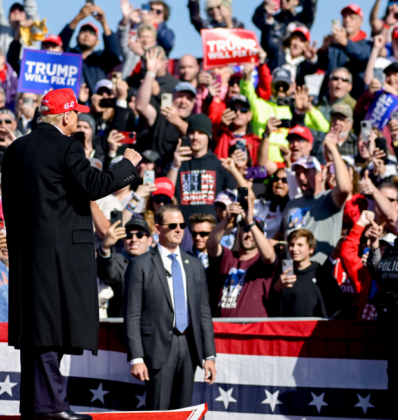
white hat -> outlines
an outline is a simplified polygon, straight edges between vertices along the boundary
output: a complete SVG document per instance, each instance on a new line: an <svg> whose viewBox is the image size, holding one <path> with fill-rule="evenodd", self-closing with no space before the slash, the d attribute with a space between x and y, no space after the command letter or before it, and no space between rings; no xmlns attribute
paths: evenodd
<svg viewBox="0 0 398 420"><path fill-rule="evenodd" d="M311 156L305 156L300 158L295 162L293 163L291 169L294 171L297 165L305 168L306 169L310 169L315 168L318 172L322 172L322 168L320 163L319 162L315 157Z"/></svg>

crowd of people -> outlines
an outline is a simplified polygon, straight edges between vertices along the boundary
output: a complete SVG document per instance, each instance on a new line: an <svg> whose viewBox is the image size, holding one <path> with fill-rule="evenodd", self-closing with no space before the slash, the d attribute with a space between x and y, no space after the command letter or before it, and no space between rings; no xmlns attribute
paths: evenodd
<svg viewBox="0 0 398 420"><path fill-rule="evenodd" d="M398 116L393 108L382 127L371 115L379 96L398 97L398 1L389 1L385 11L380 10L382 0L375 0L370 18L358 5L350 4L341 10L341 17L332 21L320 47L311 41L311 28L316 18L317 0L264 0L253 12L252 20L260 32L259 66L254 63L203 71L200 59L187 53L178 60L168 59L176 37L168 22L172 10L164 0L153 0L137 10L126 0L120 0L120 21L117 28L110 28L101 6L87 2L58 35L51 35L29 47L20 33L40 18L37 0L25 0L23 4L14 3L7 14L0 10L0 164L8 146L37 126L41 110L41 95L17 91L23 48L81 54L83 58L82 81L78 101L91 108L90 114L80 114L75 139L83 144L86 155L95 171L110 170L122 159L126 148L134 148L143 158L137 169L141 180L90 204L96 239L100 317L122 317L125 273L130 261L156 246L160 237L154 217L161 206L174 204L180 207L185 223L176 224L175 231L183 230L181 249L199 259L206 273L212 317L312 317L367 320L377 319L380 289L369 263L377 248L381 254L394 246L398 231ZM242 21L233 15L233 2L220 0L188 0L187 15L196 30L215 28L244 28ZM7 249L4 231L0 236L1 284L6 285ZM371 33L366 34L361 28L365 19L370 19ZM84 21L94 15L97 25ZM97 47L102 36L103 50Z"/></svg>

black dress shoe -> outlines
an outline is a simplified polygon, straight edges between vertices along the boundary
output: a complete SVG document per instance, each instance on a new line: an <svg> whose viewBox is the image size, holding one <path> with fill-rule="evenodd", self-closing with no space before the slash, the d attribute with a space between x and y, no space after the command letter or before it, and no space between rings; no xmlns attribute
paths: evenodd
<svg viewBox="0 0 398 420"><path fill-rule="evenodd" d="M80 414L74 412L70 410L67 411L51 413L44 413L36 414L36 420L56 420L60 419L73 420L92 420L92 416L88 415Z"/></svg>

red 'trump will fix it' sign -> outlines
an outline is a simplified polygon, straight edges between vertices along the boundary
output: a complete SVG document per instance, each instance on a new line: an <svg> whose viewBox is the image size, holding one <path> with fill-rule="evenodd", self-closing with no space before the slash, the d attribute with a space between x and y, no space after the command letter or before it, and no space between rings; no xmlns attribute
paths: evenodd
<svg viewBox="0 0 398 420"><path fill-rule="evenodd" d="M208 70L213 68L250 63L254 57L258 65L258 58L257 58L259 46L258 40L256 34L252 31L241 29L232 29L218 28L216 29L205 29L201 31L204 58L203 59L203 69Z"/></svg>

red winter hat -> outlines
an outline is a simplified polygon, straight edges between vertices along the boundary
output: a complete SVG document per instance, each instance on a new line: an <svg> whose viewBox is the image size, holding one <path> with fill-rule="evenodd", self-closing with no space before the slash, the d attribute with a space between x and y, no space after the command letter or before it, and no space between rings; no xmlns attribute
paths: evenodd
<svg viewBox="0 0 398 420"><path fill-rule="evenodd" d="M307 41L310 42L311 39L310 32L305 26L300 26L295 29L294 30L291 35L296 34L294 33L299 33L303 34Z"/></svg>
<svg viewBox="0 0 398 420"><path fill-rule="evenodd" d="M313 136L309 128L297 125L291 129L290 129L287 139L288 141L290 137L294 135L298 136L308 141L312 144L313 144Z"/></svg>
<svg viewBox="0 0 398 420"><path fill-rule="evenodd" d="M342 9L341 14L345 13L344 12L349 10L358 15L362 18L364 18L364 15L362 9L357 5L353 4L349 4L349 5Z"/></svg>
<svg viewBox="0 0 398 420"><path fill-rule="evenodd" d="M171 180L165 177L162 177L155 179L155 184L157 187L156 191L152 192L152 196L163 194L169 197L169 198L173 198L174 196L175 191L175 187Z"/></svg>
<svg viewBox="0 0 398 420"><path fill-rule="evenodd" d="M90 108L86 106L79 104L74 92L71 88L64 88L50 91L43 97L40 110L43 115L54 114L62 114L73 110L84 113L90 113Z"/></svg>
<svg viewBox="0 0 398 420"><path fill-rule="evenodd" d="M57 35L49 35L41 42L44 43L53 43L59 46L63 47L63 43L61 37Z"/></svg>

